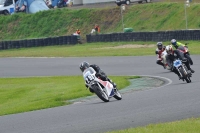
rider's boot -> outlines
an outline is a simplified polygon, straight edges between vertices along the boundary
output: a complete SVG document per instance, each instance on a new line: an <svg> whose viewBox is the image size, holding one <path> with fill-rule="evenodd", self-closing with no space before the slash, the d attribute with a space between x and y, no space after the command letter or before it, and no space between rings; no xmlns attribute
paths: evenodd
<svg viewBox="0 0 200 133"><path fill-rule="evenodd" d="M164 69L166 69L167 64L165 65L163 64Z"/></svg>
<svg viewBox="0 0 200 133"><path fill-rule="evenodd" d="M195 71L194 70L190 68L190 70L193 74Z"/></svg>
<svg viewBox="0 0 200 133"><path fill-rule="evenodd" d="M166 67L160 60L156 62L158 63L156 64L163 66L165 70L166 68Z"/></svg>

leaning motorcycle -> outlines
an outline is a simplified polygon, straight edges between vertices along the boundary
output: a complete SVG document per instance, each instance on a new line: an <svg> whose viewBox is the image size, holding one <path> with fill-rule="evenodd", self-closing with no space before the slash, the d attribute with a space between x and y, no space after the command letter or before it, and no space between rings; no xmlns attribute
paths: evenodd
<svg viewBox="0 0 200 133"><path fill-rule="evenodd" d="M177 59L173 62L173 65L176 70L177 68L177 70L179 73L183 81L186 80L187 83L190 83L191 81L190 77L192 76L191 72L188 70L186 66L181 60Z"/></svg>
<svg viewBox="0 0 200 133"><path fill-rule="evenodd" d="M83 76L83 77L87 86L92 89L97 96L103 101L105 102L109 102L109 99L113 97L118 100L121 100L122 98L121 94L120 93L117 88L114 88L112 84L108 81L104 81L100 79L95 76L96 72L92 67L90 67L85 70L84 69Z"/></svg>
<svg viewBox="0 0 200 133"><path fill-rule="evenodd" d="M183 46L180 46L176 49L178 50L184 54L185 58L187 58L191 66L192 64L193 66L193 62L190 56L190 54L188 48Z"/></svg>

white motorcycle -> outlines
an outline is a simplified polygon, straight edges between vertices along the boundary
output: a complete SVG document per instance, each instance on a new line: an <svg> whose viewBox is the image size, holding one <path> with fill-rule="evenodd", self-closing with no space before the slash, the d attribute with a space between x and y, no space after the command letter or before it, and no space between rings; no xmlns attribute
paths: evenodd
<svg viewBox="0 0 200 133"><path fill-rule="evenodd" d="M113 97L118 100L121 100L122 98L121 94L120 93L117 89L118 88L114 88L112 84L108 81L104 81L100 79L95 76L96 72L92 67L90 67L85 70L84 69L83 75L84 81L85 79L85 84L94 91L94 92L101 100L105 102L109 102L109 99Z"/></svg>

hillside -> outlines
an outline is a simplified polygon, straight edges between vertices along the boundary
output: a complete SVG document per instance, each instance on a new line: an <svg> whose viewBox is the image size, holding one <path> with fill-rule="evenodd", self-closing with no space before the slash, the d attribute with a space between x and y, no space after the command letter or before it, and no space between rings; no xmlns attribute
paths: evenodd
<svg viewBox="0 0 200 133"><path fill-rule="evenodd" d="M67 35L71 35L78 28L81 30L83 38L87 34L89 34L95 23L99 24L101 28L101 33L105 33L122 32L121 12L119 7L111 7L113 8L95 9L84 9L72 10L67 8L57 9L41 12L34 14L16 14L9 16L0 16L0 40L8 40L19 39L34 38ZM134 31L149 31L172 30L185 29L186 27L185 14L184 5L180 3L151 3L149 4L138 4L127 6L125 11L123 11L124 23L125 27L130 27L134 29ZM187 7L188 25L188 29L200 29L200 11L200 4L192 4L188 9Z"/></svg>

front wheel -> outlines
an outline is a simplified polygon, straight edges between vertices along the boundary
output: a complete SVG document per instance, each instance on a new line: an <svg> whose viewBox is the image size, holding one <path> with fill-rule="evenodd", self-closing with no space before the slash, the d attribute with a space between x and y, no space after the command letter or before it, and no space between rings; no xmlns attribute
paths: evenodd
<svg viewBox="0 0 200 133"><path fill-rule="evenodd" d="M105 102L109 102L109 99L107 94L103 91L101 91L101 89L97 86L95 86L93 90L94 90L95 94L103 101Z"/></svg>
<svg viewBox="0 0 200 133"><path fill-rule="evenodd" d="M113 97L118 100L121 100L122 98L121 94L120 93L116 88L115 91L115 95Z"/></svg>
<svg viewBox="0 0 200 133"><path fill-rule="evenodd" d="M193 66L193 62L189 54L185 54L185 56L188 60L191 66L192 64Z"/></svg>
<svg viewBox="0 0 200 133"><path fill-rule="evenodd" d="M190 83L191 82L190 78L186 72L184 71L182 67L181 66L181 70L180 68L179 70L183 77L183 79L185 79L187 83Z"/></svg>
<svg viewBox="0 0 200 133"><path fill-rule="evenodd" d="M190 83L191 81L190 77L188 75L185 79L187 83Z"/></svg>
<svg viewBox="0 0 200 133"><path fill-rule="evenodd" d="M4 10L3 13L5 15L9 15L9 14L8 10Z"/></svg>

